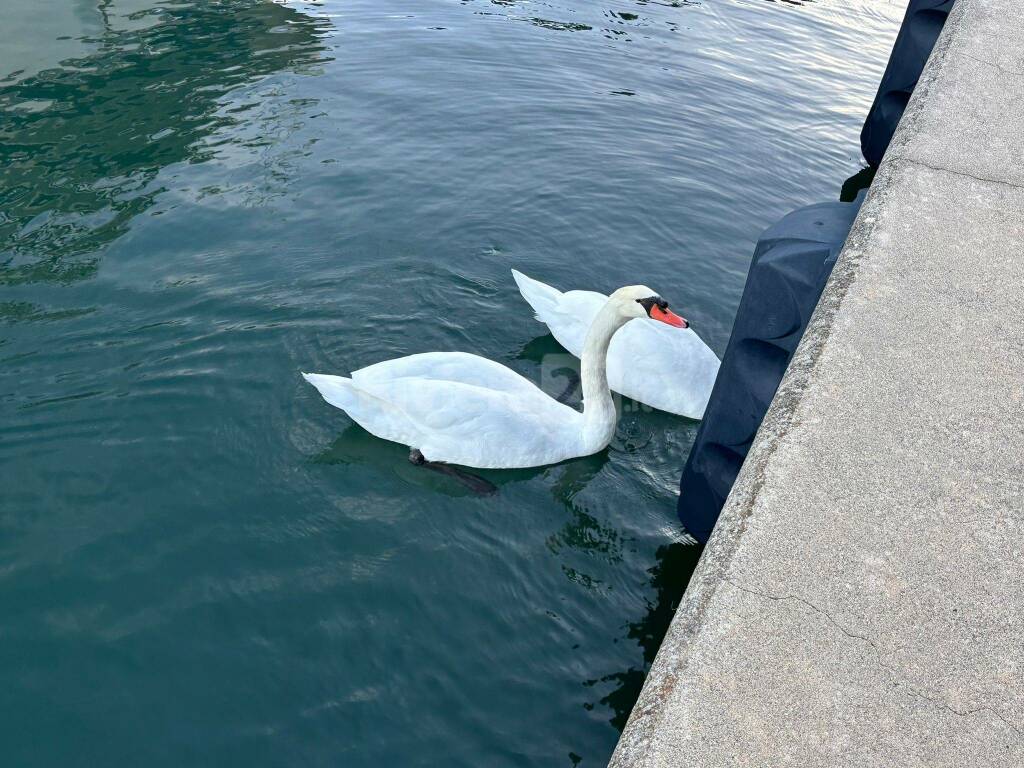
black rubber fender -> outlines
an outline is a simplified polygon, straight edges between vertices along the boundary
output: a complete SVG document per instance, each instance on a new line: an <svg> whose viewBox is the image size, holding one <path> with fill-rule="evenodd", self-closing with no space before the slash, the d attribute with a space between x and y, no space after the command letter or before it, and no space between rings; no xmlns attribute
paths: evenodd
<svg viewBox="0 0 1024 768"><path fill-rule="evenodd" d="M871 166L877 168L887 149L939 35L954 4L954 0L910 0L902 26L897 36L877 93L861 131L861 146L864 157Z"/></svg>
<svg viewBox="0 0 1024 768"><path fill-rule="evenodd" d="M805 330L849 232L864 196L863 191L853 203L834 202L808 206L794 211L763 232L754 253L730 339L705 414L681 478L678 514L687 531L702 543L707 540L790 361Z"/></svg>

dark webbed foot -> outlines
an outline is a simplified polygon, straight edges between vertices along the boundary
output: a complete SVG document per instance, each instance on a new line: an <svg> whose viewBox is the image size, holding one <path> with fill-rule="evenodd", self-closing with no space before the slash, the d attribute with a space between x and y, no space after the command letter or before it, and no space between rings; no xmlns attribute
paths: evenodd
<svg viewBox="0 0 1024 768"><path fill-rule="evenodd" d="M441 462L433 462L426 460L420 450L413 448L409 454L409 461L413 464L450 477L478 495L487 495L497 492L497 487L485 479L453 466L448 465Z"/></svg>

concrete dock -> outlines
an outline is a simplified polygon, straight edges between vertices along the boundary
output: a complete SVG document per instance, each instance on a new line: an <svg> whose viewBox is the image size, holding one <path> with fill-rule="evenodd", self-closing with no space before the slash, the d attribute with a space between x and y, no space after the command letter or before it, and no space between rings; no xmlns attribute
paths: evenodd
<svg viewBox="0 0 1024 768"><path fill-rule="evenodd" d="M1019 0L957 0L810 325L780 388L667 635L611 763L616 766L956 766L1024 766L1024 8Z"/></svg>

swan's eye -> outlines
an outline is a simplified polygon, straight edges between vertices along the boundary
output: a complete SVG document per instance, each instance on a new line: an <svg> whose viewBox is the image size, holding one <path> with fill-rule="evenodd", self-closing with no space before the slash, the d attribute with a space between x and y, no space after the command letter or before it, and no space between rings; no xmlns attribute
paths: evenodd
<svg viewBox="0 0 1024 768"><path fill-rule="evenodd" d="M667 302L657 295L642 299L636 299L637 303L641 304L649 317L654 306L660 309L666 309L668 305Z"/></svg>

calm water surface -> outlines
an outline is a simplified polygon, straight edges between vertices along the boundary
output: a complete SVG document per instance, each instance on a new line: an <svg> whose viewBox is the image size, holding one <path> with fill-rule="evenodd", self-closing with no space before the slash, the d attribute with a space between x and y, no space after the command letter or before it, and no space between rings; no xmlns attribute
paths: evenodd
<svg viewBox="0 0 1024 768"><path fill-rule="evenodd" d="M117 0L36 4L4 0L0 50L0 746L4 765L598 766L605 764L699 551L685 544L674 515L676 481L697 424L628 406L612 447L602 455L536 471L486 473L498 492L482 499L452 479L408 465L403 448L375 440L322 402L297 371L345 372L391 356L430 350L467 350L507 363L537 381L556 347L517 296L509 266L560 286L602 289L640 281L660 289L719 354L725 346L757 232L795 206L837 198L841 182L860 168L857 135L903 11L896 0L832 2L564 0L336 0L302 3Z"/></svg>

